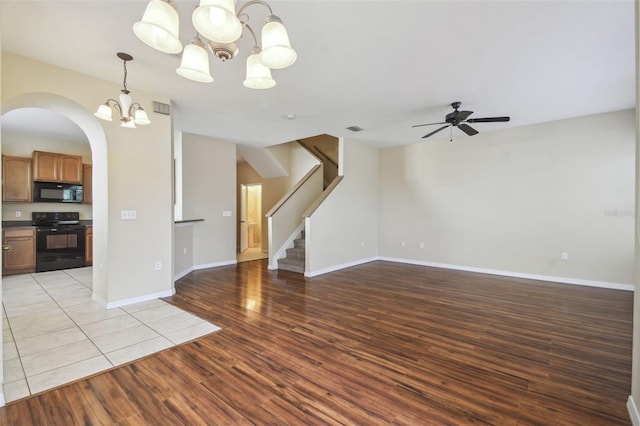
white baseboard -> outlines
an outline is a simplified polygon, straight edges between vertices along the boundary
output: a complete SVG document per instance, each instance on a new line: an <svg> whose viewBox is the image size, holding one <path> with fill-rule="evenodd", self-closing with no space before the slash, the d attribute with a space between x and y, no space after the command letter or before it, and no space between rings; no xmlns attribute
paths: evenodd
<svg viewBox="0 0 640 426"><path fill-rule="evenodd" d="M194 267L191 267L181 272L174 276L174 282L175 282L184 277L190 273L194 270Z"/></svg>
<svg viewBox="0 0 640 426"><path fill-rule="evenodd" d="M630 291L634 291L635 287L631 284L614 283L563 277L551 276L490 269L438 263L399 258L379 257L376 259L379 260L440 268L457 270L495 275L529 279L536 280L578 285Z"/></svg>
<svg viewBox="0 0 640 426"><path fill-rule="evenodd" d="M129 305L143 302L151 300L160 298L173 296L175 293L175 289L165 291L146 295L122 300L108 303L106 305L107 309L110 309Z"/></svg>
<svg viewBox="0 0 640 426"><path fill-rule="evenodd" d="M228 260L230 261L225 261L213 263L197 265L190 267L174 276L174 282L184 277L193 271L198 270L212 268L216 267L233 265L237 264L237 260Z"/></svg>
<svg viewBox="0 0 640 426"><path fill-rule="evenodd" d="M225 261L210 263L206 264L196 265L193 266L193 270L198 270L212 268L223 266L236 265L238 260L234 259L233 260L229 260Z"/></svg>
<svg viewBox="0 0 640 426"><path fill-rule="evenodd" d="M631 421L632 426L640 426L640 416L638 412L637 407L632 396L633 395L629 395L626 406L627 406L628 413Z"/></svg>
<svg viewBox="0 0 640 426"><path fill-rule="evenodd" d="M326 268L314 271L305 272L305 277L313 277L324 274L351 267L378 260L380 259L377 257L371 257L373 258L362 259Z"/></svg>

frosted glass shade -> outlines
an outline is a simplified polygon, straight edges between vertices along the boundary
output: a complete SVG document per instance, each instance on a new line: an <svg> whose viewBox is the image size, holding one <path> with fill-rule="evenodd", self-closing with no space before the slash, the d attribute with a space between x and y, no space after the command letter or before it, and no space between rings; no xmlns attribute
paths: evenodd
<svg viewBox="0 0 640 426"><path fill-rule="evenodd" d="M139 39L148 45L156 49L165 53L174 54L179 53L182 49L182 45L179 39L179 17L175 8L168 3L160 0L153 0L148 4L141 21L137 22L133 25L134 32Z"/></svg>
<svg viewBox="0 0 640 426"><path fill-rule="evenodd" d="M208 53L203 47L196 44L190 44L185 47L182 56L181 66L175 70L181 76L188 79L199 82L212 82L214 78L210 75L209 60Z"/></svg>
<svg viewBox="0 0 640 426"><path fill-rule="evenodd" d="M94 116L106 121L112 121L112 110L110 106L106 104L102 104L94 114Z"/></svg>
<svg viewBox="0 0 640 426"><path fill-rule="evenodd" d="M197 31L203 36L210 40L221 43L230 43L239 39L242 32L242 25L235 14L235 0L201 0L198 6L192 15L192 22Z"/></svg>
<svg viewBox="0 0 640 426"><path fill-rule="evenodd" d="M142 109L137 109L135 113L135 117L134 120L135 124L142 125L146 125L150 124L150 121L146 113L147 112Z"/></svg>
<svg viewBox="0 0 640 426"><path fill-rule="evenodd" d="M122 121L121 127L128 128L136 128L136 127L135 123L133 119L126 121Z"/></svg>
<svg viewBox="0 0 640 426"><path fill-rule="evenodd" d="M271 15L262 29L262 49L261 58L264 65L273 69L280 69L285 68L293 64L297 58L297 54L291 47L287 32L285 28L277 17Z"/></svg>
<svg viewBox="0 0 640 426"><path fill-rule="evenodd" d="M270 69L263 65L259 53L253 53L247 58L246 71L246 78L243 83L246 87L254 89L266 89L274 87L277 83L272 78Z"/></svg>

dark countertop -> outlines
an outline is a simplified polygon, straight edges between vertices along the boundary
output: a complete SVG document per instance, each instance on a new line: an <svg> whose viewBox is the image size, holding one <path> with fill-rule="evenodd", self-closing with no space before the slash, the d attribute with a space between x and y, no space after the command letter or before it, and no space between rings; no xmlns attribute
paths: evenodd
<svg viewBox="0 0 640 426"><path fill-rule="evenodd" d="M174 221L174 224L189 223L193 222L197 222L204 221L204 219L185 219L187 220L182 220Z"/></svg>

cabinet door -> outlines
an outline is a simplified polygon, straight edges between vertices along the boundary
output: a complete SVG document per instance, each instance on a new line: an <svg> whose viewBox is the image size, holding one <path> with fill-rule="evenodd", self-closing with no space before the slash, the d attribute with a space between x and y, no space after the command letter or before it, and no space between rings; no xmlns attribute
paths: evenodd
<svg viewBox="0 0 640 426"><path fill-rule="evenodd" d="M67 183L73 183L82 184L82 176L83 171L82 158L83 157L74 155L60 154L60 181Z"/></svg>
<svg viewBox="0 0 640 426"><path fill-rule="evenodd" d="M88 266L92 265L93 255L93 234L92 227L87 227L86 230L86 244L85 255L86 265Z"/></svg>
<svg viewBox="0 0 640 426"><path fill-rule="evenodd" d="M84 164L83 167L83 203L88 204L92 204L92 164Z"/></svg>
<svg viewBox="0 0 640 426"><path fill-rule="evenodd" d="M51 182L60 181L60 154L37 151L33 151L33 181L47 181Z"/></svg>
<svg viewBox="0 0 640 426"><path fill-rule="evenodd" d="M32 201L32 187L31 166L32 162L30 158L2 156L2 179L3 183L2 192L2 200L5 202L25 202L27 203Z"/></svg>
<svg viewBox="0 0 640 426"><path fill-rule="evenodd" d="M3 244L11 247L10 251L3 251L3 275L18 273L26 273L35 271L35 228L17 228L15 229L9 229L4 231Z"/></svg>

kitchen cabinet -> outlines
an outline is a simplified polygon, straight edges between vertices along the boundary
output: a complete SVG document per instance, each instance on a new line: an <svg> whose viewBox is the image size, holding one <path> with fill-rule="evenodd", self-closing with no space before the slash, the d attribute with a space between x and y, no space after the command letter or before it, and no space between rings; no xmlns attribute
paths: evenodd
<svg viewBox="0 0 640 426"><path fill-rule="evenodd" d="M82 156L56 153L37 151L33 151L33 181L58 182L82 184L83 169L82 160Z"/></svg>
<svg viewBox="0 0 640 426"><path fill-rule="evenodd" d="M2 200L5 202L21 202L28 203L32 201L32 179L31 174L32 162L31 158L7 156L2 156Z"/></svg>
<svg viewBox="0 0 640 426"><path fill-rule="evenodd" d="M2 274L6 275L22 273L30 273L35 271L35 228L31 227L25 227L23 228L8 228L3 231L3 265ZM9 249L6 252L4 249L5 247Z"/></svg>
<svg viewBox="0 0 640 426"><path fill-rule="evenodd" d="M92 226L87 226L86 229L85 254L85 258L86 266L90 266L92 265L93 255L93 233Z"/></svg>
<svg viewBox="0 0 640 426"><path fill-rule="evenodd" d="M84 195L83 204L92 204L92 164L83 164L83 189Z"/></svg>

